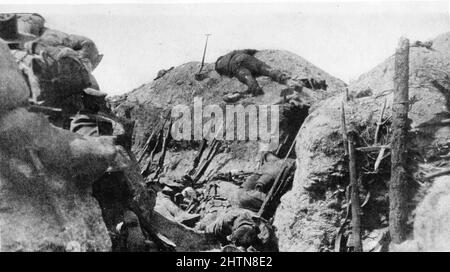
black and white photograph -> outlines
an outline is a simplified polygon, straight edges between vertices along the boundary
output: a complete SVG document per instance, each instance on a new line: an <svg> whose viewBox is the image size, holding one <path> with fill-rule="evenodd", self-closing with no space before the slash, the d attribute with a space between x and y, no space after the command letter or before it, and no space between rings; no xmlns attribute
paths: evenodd
<svg viewBox="0 0 450 272"><path fill-rule="evenodd" d="M275 252L450 252L450 1L226 1L222 0L120 1L0 1L0 252L136 252L177 254L169 265L187 271L192 267L214 270L221 265L236 271L241 267L278 267ZM176 252L212 254L210 258Z"/></svg>

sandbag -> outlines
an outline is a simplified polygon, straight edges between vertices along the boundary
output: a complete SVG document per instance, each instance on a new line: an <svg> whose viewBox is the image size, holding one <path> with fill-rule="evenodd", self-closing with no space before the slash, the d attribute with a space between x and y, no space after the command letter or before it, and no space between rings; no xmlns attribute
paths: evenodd
<svg viewBox="0 0 450 272"><path fill-rule="evenodd" d="M17 64L12 56L8 47L4 41L0 39L0 116L9 111L19 106L27 103L31 93L29 88L22 74L19 69Z"/></svg>
<svg viewBox="0 0 450 272"><path fill-rule="evenodd" d="M34 13L19 13L18 15L17 13L18 19L18 28L19 32L23 33L30 34L37 36L40 36L44 28L45 20L41 15Z"/></svg>

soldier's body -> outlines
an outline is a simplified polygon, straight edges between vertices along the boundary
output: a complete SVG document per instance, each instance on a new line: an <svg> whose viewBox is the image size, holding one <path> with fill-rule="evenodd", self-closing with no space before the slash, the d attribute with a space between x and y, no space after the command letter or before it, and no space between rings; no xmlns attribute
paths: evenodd
<svg viewBox="0 0 450 272"><path fill-rule="evenodd" d="M272 161L267 162L260 173L255 173L248 177L246 181L241 185L242 189L237 193L237 201L238 207L250 210L255 212L259 211L264 201L272 187L276 179L281 172L289 167L294 163L294 159L287 159L285 163L283 159L272 156L273 157ZM286 192L282 191L280 196Z"/></svg>
<svg viewBox="0 0 450 272"><path fill-rule="evenodd" d="M241 82L248 86L247 92L255 96L263 94L263 91L256 80L256 77L263 76L269 76L272 80L284 85L289 78L281 71L273 68L268 65L254 56L257 52L257 50L249 49L244 50L236 50L218 58L215 64L215 70L221 75L232 77L236 77Z"/></svg>
<svg viewBox="0 0 450 272"><path fill-rule="evenodd" d="M231 243L238 247L241 247L245 249L252 247L260 251L277 251L277 248L272 228L265 222L261 219L257 217L255 213L245 209L234 208L229 210L217 217L217 219L205 228L205 233L208 235L212 235L223 244Z"/></svg>

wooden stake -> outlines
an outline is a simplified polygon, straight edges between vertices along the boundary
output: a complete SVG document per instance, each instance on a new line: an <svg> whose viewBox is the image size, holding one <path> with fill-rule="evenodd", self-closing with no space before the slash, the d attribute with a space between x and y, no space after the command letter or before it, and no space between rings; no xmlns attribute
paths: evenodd
<svg viewBox="0 0 450 272"><path fill-rule="evenodd" d="M377 145L378 143L378 136L380 128L383 123L382 124L384 112L386 107L387 100L385 97L383 105L377 125L374 138L374 145Z"/></svg>
<svg viewBox="0 0 450 272"><path fill-rule="evenodd" d="M408 91L409 85L409 40L401 37L395 56L394 94L393 107L393 113L391 153L391 178L389 188L389 199L390 203L389 224L390 237L393 243L398 244L402 242L406 239L407 208L406 195L407 172L406 168L407 152L406 139L408 131L408 127L407 123L409 103Z"/></svg>
<svg viewBox="0 0 450 272"><path fill-rule="evenodd" d="M344 152L347 157L348 155L348 143L346 127L345 112L345 106L343 101L341 104L341 130L343 138Z"/></svg>
<svg viewBox="0 0 450 272"><path fill-rule="evenodd" d="M356 154L354 146L356 134L352 130L348 138L349 164L350 179L351 193L351 199L352 221L352 231L354 251L357 252L362 252L361 225L360 205L359 196L359 189L357 177L356 160Z"/></svg>
<svg viewBox="0 0 450 272"><path fill-rule="evenodd" d="M344 102L342 102L341 109L341 128L344 144L344 150L346 155L348 155L349 161L350 186L351 190L351 199L352 221L352 229L353 239L354 251L358 252L362 252L361 229L360 209L359 198L359 190L357 178L356 165L356 154L354 146L356 134L352 131L349 138L347 132L345 116L345 107Z"/></svg>

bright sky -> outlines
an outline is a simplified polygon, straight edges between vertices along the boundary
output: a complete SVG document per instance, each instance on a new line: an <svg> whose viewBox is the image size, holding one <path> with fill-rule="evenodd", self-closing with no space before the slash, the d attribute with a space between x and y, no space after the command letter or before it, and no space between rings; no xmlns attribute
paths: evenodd
<svg viewBox="0 0 450 272"><path fill-rule="evenodd" d="M435 2L371 2L312 3L305 2L293 3L258 3L168 4L43 5L0 5L1 12L38 12L47 18L47 26L72 33L85 35L95 41L100 51L105 55L102 62L94 73L102 89L111 94L124 93L152 80L160 69L176 66L191 61L201 61L205 38L204 34L211 33L206 58L206 62L213 62L222 54L237 48L282 49L291 51L305 58L331 74L348 82L376 65L394 52L399 37L403 35L413 40L426 40L446 31L450 31L449 5L447 1Z"/></svg>

